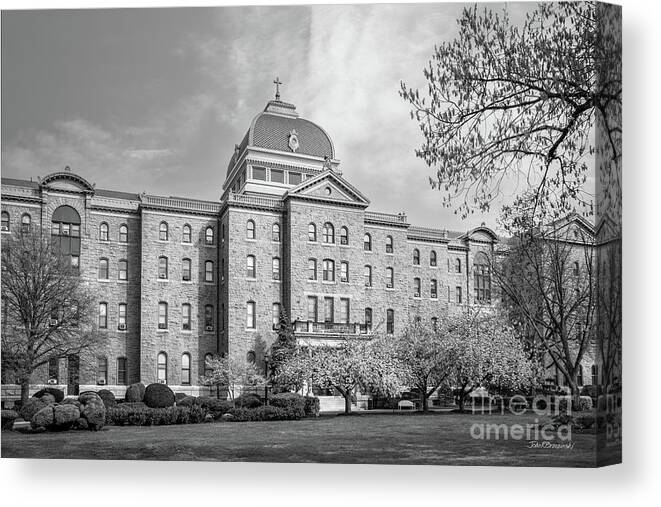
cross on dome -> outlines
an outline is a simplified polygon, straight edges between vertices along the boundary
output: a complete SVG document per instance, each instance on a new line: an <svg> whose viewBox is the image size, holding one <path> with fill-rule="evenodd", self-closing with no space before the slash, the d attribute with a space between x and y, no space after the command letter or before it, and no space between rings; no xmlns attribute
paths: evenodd
<svg viewBox="0 0 661 507"><path fill-rule="evenodd" d="M279 85L284 84L284 83L279 80L279 76L278 78L277 76L273 82L276 86L276 90L275 99L279 101L280 99Z"/></svg>

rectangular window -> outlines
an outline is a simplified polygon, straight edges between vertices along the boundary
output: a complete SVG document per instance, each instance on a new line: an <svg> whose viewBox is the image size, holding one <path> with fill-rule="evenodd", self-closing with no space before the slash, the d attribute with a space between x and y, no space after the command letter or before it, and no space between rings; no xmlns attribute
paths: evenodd
<svg viewBox="0 0 661 507"><path fill-rule="evenodd" d="M455 289L455 302L459 304L463 303L462 302L462 288L461 286L457 286Z"/></svg>
<svg viewBox="0 0 661 507"><path fill-rule="evenodd" d="M275 280L280 280L280 258L276 257L272 259L272 279Z"/></svg>
<svg viewBox="0 0 661 507"><path fill-rule="evenodd" d="M438 296L438 290L437 281L436 279L432 279L431 282L430 293L431 291L431 298L436 299Z"/></svg>
<svg viewBox="0 0 661 507"><path fill-rule="evenodd" d="M307 300L308 304L308 312L307 320L313 322L317 322L318 316L318 300L316 296L308 296Z"/></svg>
<svg viewBox="0 0 661 507"><path fill-rule="evenodd" d="M274 182L280 183L284 183L284 171L282 170L271 169L271 181Z"/></svg>
<svg viewBox="0 0 661 507"><path fill-rule="evenodd" d="M191 381L191 374L190 355L186 353L182 355L181 372L181 381L182 385L190 385Z"/></svg>
<svg viewBox="0 0 661 507"><path fill-rule="evenodd" d="M252 170L253 175L253 179L257 180L266 181L266 168L262 167L253 167Z"/></svg>
<svg viewBox="0 0 661 507"><path fill-rule="evenodd" d="M168 277L168 261L166 257L159 257L158 262L158 278L161 279L167 279Z"/></svg>
<svg viewBox="0 0 661 507"><path fill-rule="evenodd" d="M308 262L308 279L311 280L317 280L317 263L316 259L309 259Z"/></svg>
<svg viewBox="0 0 661 507"><path fill-rule="evenodd" d="M127 261L125 260L120 260L118 264L118 279L121 280L126 281L128 277L127 272Z"/></svg>
<svg viewBox="0 0 661 507"><path fill-rule="evenodd" d="M302 181L302 177L301 173L293 172L289 172L289 184L292 185L297 185L301 183Z"/></svg>
<svg viewBox="0 0 661 507"><path fill-rule="evenodd" d="M394 332L394 310L388 308L387 313L386 330L387 334L393 334Z"/></svg>
<svg viewBox="0 0 661 507"><path fill-rule="evenodd" d="M421 295L421 282L420 278L414 278L414 297L419 298Z"/></svg>
<svg viewBox="0 0 661 507"><path fill-rule="evenodd" d="M99 306L99 328L104 329L108 328L107 327L107 303L100 303Z"/></svg>
<svg viewBox="0 0 661 507"><path fill-rule="evenodd" d="M158 308L158 329L168 329L168 312L167 303L163 302L160 302Z"/></svg>
<svg viewBox="0 0 661 507"><path fill-rule="evenodd" d="M350 300L347 298L340 298L340 322L344 324L348 324L350 316Z"/></svg>
<svg viewBox="0 0 661 507"><path fill-rule="evenodd" d="M394 272L393 268L387 268L386 271L386 288L394 288Z"/></svg>
<svg viewBox="0 0 661 507"><path fill-rule="evenodd" d="M117 383L120 385L127 385L128 381L127 376L127 359L122 357L117 359Z"/></svg>
<svg viewBox="0 0 661 507"><path fill-rule="evenodd" d="M334 321L334 301L332 297L324 297L324 322L331 325Z"/></svg>
<svg viewBox="0 0 661 507"><path fill-rule="evenodd" d="M335 274L334 261L327 259L323 261L323 281L327 281L334 282L335 280Z"/></svg>
<svg viewBox="0 0 661 507"><path fill-rule="evenodd" d="M256 319L255 314L256 306L255 302L247 302L246 325L247 329L256 329Z"/></svg>
<svg viewBox="0 0 661 507"><path fill-rule="evenodd" d="M99 263L98 278L102 280L106 280L109 278L108 261L107 259L100 259Z"/></svg>
<svg viewBox="0 0 661 507"><path fill-rule="evenodd" d="M273 303L272 310L272 326L273 330L277 330L279 328L280 316L280 304L278 303Z"/></svg>
<svg viewBox="0 0 661 507"><path fill-rule="evenodd" d="M49 358L48 367L48 376L49 380L55 380L55 384L59 383L59 360L57 357Z"/></svg>
<svg viewBox="0 0 661 507"><path fill-rule="evenodd" d="M108 365L107 358L103 357L99 357L97 360L97 384L102 385L106 385L108 382Z"/></svg>
<svg viewBox="0 0 661 507"><path fill-rule="evenodd" d="M191 281L191 260L189 259L183 259L182 264L182 280L185 281Z"/></svg>
<svg viewBox="0 0 661 507"><path fill-rule="evenodd" d="M214 313L212 305L206 305L205 308L205 331L213 331L214 327L214 317L213 313Z"/></svg>
<svg viewBox="0 0 661 507"><path fill-rule="evenodd" d="M246 270L246 276L249 278L256 278L255 257L251 255L249 255L248 257L247 255Z"/></svg>
<svg viewBox="0 0 661 507"><path fill-rule="evenodd" d="M183 304L182 307L182 329L185 330L191 330L191 305L189 304Z"/></svg>
<svg viewBox="0 0 661 507"><path fill-rule="evenodd" d="M346 283L350 282L349 281L349 267L348 262L342 262L341 265L340 281Z"/></svg>
<svg viewBox="0 0 661 507"><path fill-rule="evenodd" d="M214 270L213 268L214 264L213 261L205 261L205 282L213 282L214 280L213 274Z"/></svg>
<svg viewBox="0 0 661 507"><path fill-rule="evenodd" d="M124 303L120 303L118 306L118 330L124 331L127 328L126 323L126 319L127 305Z"/></svg>

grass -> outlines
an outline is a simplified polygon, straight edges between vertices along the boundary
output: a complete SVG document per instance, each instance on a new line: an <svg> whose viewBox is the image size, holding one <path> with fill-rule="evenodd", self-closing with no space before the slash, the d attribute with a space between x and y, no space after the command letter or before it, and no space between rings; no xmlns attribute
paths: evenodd
<svg viewBox="0 0 661 507"><path fill-rule="evenodd" d="M2 432L1 457L140 460L354 463L452 465L551 466L574 467L594 466L595 436L588 434L572 434L573 449L530 448L527 440L477 439L470 437L473 424L525 425L534 423L537 416L533 413L522 416L506 415L480 415L449 413L419 414L364 414L349 416L326 416L298 421L230 423L223 422L191 425L148 427L120 427L108 426L98 432L35 433Z"/></svg>

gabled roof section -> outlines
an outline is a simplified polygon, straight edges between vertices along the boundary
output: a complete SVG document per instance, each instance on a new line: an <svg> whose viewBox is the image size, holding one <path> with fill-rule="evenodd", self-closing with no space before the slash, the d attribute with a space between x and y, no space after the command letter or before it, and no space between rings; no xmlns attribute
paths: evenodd
<svg viewBox="0 0 661 507"><path fill-rule="evenodd" d="M482 225L468 231L456 239L461 240L466 240L481 241L496 242L498 241L498 237L494 231L484 225Z"/></svg>
<svg viewBox="0 0 661 507"><path fill-rule="evenodd" d="M548 233L553 233L554 235L561 236L564 234L578 233L582 232L594 237L595 233L595 227L590 221L578 213L573 212L564 217L551 222L542 229Z"/></svg>
<svg viewBox="0 0 661 507"><path fill-rule="evenodd" d="M76 174L71 172L67 169L64 171L52 173L40 179L39 182L40 187L69 191L75 191L94 194L95 190L94 185L90 184L87 180Z"/></svg>
<svg viewBox="0 0 661 507"><path fill-rule="evenodd" d="M332 170L327 170L317 175L307 179L297 186L291 189L284 195L283 199L294 198L299 198L341 203L366 208L370 202L363 194L347 181Z"/></svg>

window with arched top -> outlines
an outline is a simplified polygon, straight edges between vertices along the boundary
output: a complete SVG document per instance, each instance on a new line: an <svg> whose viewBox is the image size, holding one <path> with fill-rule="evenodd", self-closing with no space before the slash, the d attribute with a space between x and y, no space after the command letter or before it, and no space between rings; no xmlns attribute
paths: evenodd
<svg viewBox="0 0 661 507"><path fill-rule="evenodd" d="M323 242L329 244L335 243L335 239L334 226L330 222L326 222L323 227L322 234Z"/></svg>
<svg viewBox="0 0 661 507"><path fill-rule="evenodd" d="M256 223L252 220L248 220L246 224L246 239L250 239L251 240L256 239L255 224Z"/></svg>
<svg viewBox="0 0 661 507"><path fill-rule="evenodd" d="M420 253L419 249L415 248L413 252L413 264L415 265L419 265L420 263Z"/></svg>
<svg viewBox="0 0 661 507"><path fill-rule="evenodd" d="M24 213L21 218L21 231L25 233L29 233L31 229L31 215L28 213Z"/></svg>
<svg viewBox="0 0 661 507"><path fill-rule="evenodd" d="M248 351L246 355L246 361L250 364L254 364L256 361L256 354L255 352L251 350L252 351Z"/></svg>
<svg viewBox="0 0 661 507"><path fill-rule="evenodd" d="M157 379L158 383L167 384L167 354L164 352L159 352L157 356Z"/></svg>
<svg viewBox="0 0 661 507"><path fill-rule="evenodd" d="M125 224L121 224L119 228L119 242L122 243L127 243L128 241L128 226Z"/></svg>
<svg viewBox="0 0 661 507"><path fill-rule="evenodd" d="M457 273L461 273L462 271L462 265L461 260L460 258L456 258L455 261L455 272Z"/></svg>
<svg viewBox="0 0 661 507"><path fill-rule="evenodd" d="M109 241L109 227L107 223L106 222L102 222L99 227L99 240L102 241Z"/></svg>
<svg viewBox="0 0 661 507"><path fill-rule="evenodd" d="M317 231L316 226L313 222L308 225L308 241L312 242L316 242L317 240Z"/></svg>
<svg viewBox="0 0 661 507"><path fill-rule="evenodd" d="M188 244L192 243L192 229L190 225L185 223L182 229L182 243L184 243Z"/></svg>
<svg viewBox="0 0 661 507"><path fill-rule="evenodd" d="M189 353L183 353L181 361L181 385L191 385L191 359Z"/></svg>
<svg viewBox="0 0 661 507"><path fill-rule="evenodd" d="M280 226L277 222L272 225L272 241L275 242L280 242L281 240Z"/></svg>
<svg viewBox="0 0 661 507"><path fill-rule="evenodd" d="M322 265L323 281L328 282L335 282L335 264L334 260L330 259L324 259Z"/></svg>
<svg viewBox="0 0 661 507"><path fill-rule="evenodd" d="M416 277L415 279L414 277L414 297L418 298L421 297L421 279Z"/></svg>
<svg viewBox="0 0 661 507"><path fill-rule="evenodd" d="M75 209L67 205L64 205L57 208L53 213L51 220L51 240L56 251L62 256L69 259L70 266L76 270L79 270L80 252L80 233L81 221L80 216Z"/></svg>
<svg viewBox="0 0 661 507"><path fill-rule="evenodd" d="M475 300L480 303L486 304L491 302L491 280L489 263L487 257L483 252L479 252L475 257L473 263L474 287Z"/></svg>
<svg viewBox="0 0 661 507"><path fill-rule="evenodd" d="M9 232L10 230L10 216L8 212L7 211L3 211L1 215L1 231L4 232Z"/></svg>
<svg viewBox="0 0 661 507"><path fill-rule="evenodd" d="M98 275L98 279L101 280L107 280L109 277L109 262L107 258L101 258L99 261Z"/></svg>
<svg viewBox="0 0 661 507"><path fill-rule="evenodd" d="M430 256L430 266L433 267L437 266L437 256L436 251L432 250L431 249Z"/></svg>
<svg viewBox="0 0 661 507"><path fill-rule="evenodd" d="M205 243L208 245L213 245L214 243L214 228L210 226L208 226L205 230Z"/></svg>
<svg viewBox="0 0 661 507"><path fill-rule="evenodd" d="M365 233L364 238L364 251L371 251L372 249L372 239L370 234L369 233Z"/></svg>
<svg viewBox="0 0 661 507"><path fill-rule="evenodd" d="M168 226L167 222L164 221L160 223L159 228L159 240L162 241L168 241L169 234L168 230Z"/></svg>
<svg viewBox="0 0 661 507"><path fill-rule="evenodd" d="M340 244L343 245L348 245L349 243L349 235L348 228L344 226L340 228Z"/></svg>
<svg viewBox="0 0 661 507"><path fill-rule="evenodd" d="M393 240L392 236L387 236L386 239L386 253L393 253L394 248L393 247Z"/></svg>

